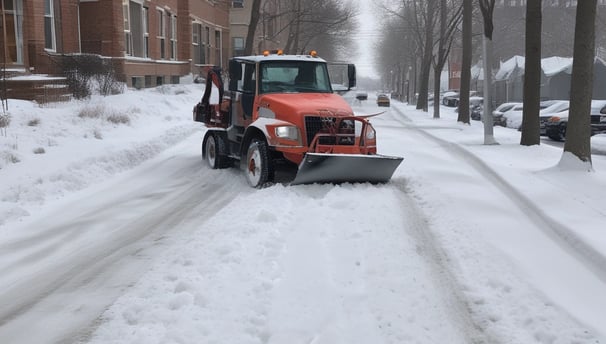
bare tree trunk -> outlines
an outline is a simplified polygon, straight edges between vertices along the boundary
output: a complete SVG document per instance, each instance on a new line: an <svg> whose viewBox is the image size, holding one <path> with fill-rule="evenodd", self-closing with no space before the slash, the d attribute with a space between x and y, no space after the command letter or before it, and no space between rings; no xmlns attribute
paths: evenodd
<svg viewBox="0 0 606 344"><path fill-rule="evenodd" d="M443 68L445 62L447 57L446 46L447 37L446 36L446 26L447 28L446 17L446 0L440 0L440 32L438 52L437 60L434 67L434 89L433 118L440 118L440 110L439 101L436 101L436 97L438 97L440 91L441 75Z"/></svg>
<svg viewBox="0 0 606 344"><path fill-rule="evenodd" d="M253 47L256 29L260 15L260 8L261 0L252 0L251 14L250 23L248 27L248 31L247 34L245 47L244 51L244 55L252 55L253 51Z"/></svg>
<svg viewBox="0 0 606 344"><path fill-rule="evenodd" d="M468 124L470 123L469 94L470 92L471 76L472 52L472 0L463 0L463 22L462 41L463 51L461 71L461 80L459 106L458 116L457 121Z"/></svg>
<svg viewBox="0 0 606 344"><path fill-rule="evenodd" d="M596 16L597 0L584 0L578 2L576 12L575 37L574 42L573 65L571 85L571 96L569 116L566 133L566 139L564 147L564 153L569 152L573 154L584 162L588 162L591 166L591 151L590 138L591 134L590 121L590 114L593 85L593 68L595 53L594 49L595 41L595 20Z"/></svg>
<svg viewBox="0 0 606 344"><path fill-rule="evenodd" d="M520 144L528 146L540 144L540 123L539 119L540 103L541 56L541 47L542 11L541 0L528 0L526 7L526 16L525 61L523 106L523 114L521 138Z"/></svg>
<svg viewBox="0 0 606 344"><path fill-rule="evenodd" d="M429 79L431 67L433 39L433 17L435 0L427 0L427 4L425 16L425 35L423 51L423 59L421 65L421 71L419 92L419 96L416 109L421 109L426 112L428 111L428 99Z"/></svg>
<svg viewBox="0 0 606 344"><path fill-rule="evenodd" d="M294 53L298 54L299 52L299 38L300 34L301 14L301 0L297 0L297 4L296 13L297 18L295 22L295 28L294 32L295 36L294 35L293 43Z"/></svg>

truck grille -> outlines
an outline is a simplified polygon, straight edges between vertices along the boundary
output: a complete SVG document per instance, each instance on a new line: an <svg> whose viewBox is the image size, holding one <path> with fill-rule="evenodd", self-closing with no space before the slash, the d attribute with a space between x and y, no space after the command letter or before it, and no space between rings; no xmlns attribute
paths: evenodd
<svg viewBox="0 0 606 344"><path fill-rule="evenodd" d="M306 116L305 119L305 128L307 143L308 147L311 143L316 134L322 130L323 126L322 121L322 117L316 116Z"/></svg>
<svg viewBox="0 0 606 344"><path fill-rule="evenodd" d="M337 121L335 117L313 116L305 116L305 133L307 141L307 146L310 146L315 136L320 133L325 135L319 137L317 143L321 145L353 145L355 142L354 129L350 127L349 132L347 127L336 128ZM352 122L352 120L339 121L341 127Z"/></svg>

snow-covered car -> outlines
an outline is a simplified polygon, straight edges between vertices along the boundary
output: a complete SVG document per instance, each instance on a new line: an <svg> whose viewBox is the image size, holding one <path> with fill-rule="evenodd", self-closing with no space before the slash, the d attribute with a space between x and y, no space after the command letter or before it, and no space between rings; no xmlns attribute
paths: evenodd
<svg viewBox="0 0 606 344"><path fill-rule="evenodd" d="M590 117L591 135L594 135L602 133L606 133L606 100L594 100L591 104ZM551 117L546 124L546 135L551 139L557 141L565 140L569 111L567 110Z"/></svg>
<svg viewBox="0 0 606 344"><path fill-rule="evenodd" d="M522 124L523 112L523 103L518 103L511 108L507 111L503 112L501 119L500 119L505 127L516 129L520 129Z"/></svg>
<svg viewBox="0 0 606 344"><path fill-rule="evenodd" d="M512 109L517 105L521 105L521 103L517 102L507 102L498 106L493 112L493 119L494 125L506 126L506 120L504 116L503 118L504 113Z"/></svg>
<svg viewBox="0 0 606 344"><path fill-rule="evenodd" d="M451 107L457 107L459 102L459 92L452 91L448 91L443 94L442 103L443 105Z"/></svg>
<svg viewBox="0 0 606 344"><path fill-rule="evenodd" d="M362 101L362 100L366 100L368 99L368 95L367 92L363 91L361 91L356 93L356 99Z"/></svg>
<svg viewBox="0 0 606 344"><path fill-rule="evenodd" d="M377 105L380 106L384 106L389 107L390 105L390 101L389 97L385 94L378 94L377 97Z"/></svg>
<svg viewBox="0 0 606 344"><path fill-rule="evenodd" d="M483 97L479 97L475 96L474 97L470 97L469 100L470 116L472 120L481 120L481 118L483 110Z"/></svg>
<svg viewBox="0 0 606 344"><path fill-rule="evenodd" d="M550 118L554 116L558 116L562 112L569 110L569 100L555 100L553 101L549 101L541 102L541 107L545 107L540 110L539 116L540 122L540 135L546 135L546 125Z"/></svg>

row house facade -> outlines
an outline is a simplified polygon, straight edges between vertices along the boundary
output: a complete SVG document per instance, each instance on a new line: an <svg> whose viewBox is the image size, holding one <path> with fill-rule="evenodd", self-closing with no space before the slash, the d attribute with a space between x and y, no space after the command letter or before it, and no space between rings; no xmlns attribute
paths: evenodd
<svg viewBox="0 0 606 344"><path fill-rule="evenodd" d="M27 74L59 74L57 60L66 55L95 54L111 60L119 80L126 82L129 87L149 87L167 83L178 83L179 77L190 74L200 74L209 66L216 65L225 67L230 53L229 15L231 3L218 0L0 0L2 7L0 42L2 47L0 54L0 63L5 70L22 71Z"/></svg>
<svg viewBox="0 0 606 344"><path fill-rule="evenodd" d="M288 32L288 30L279 30L283 24L284 16L279 14L286 11L282 7L282 0L261 0L259 11L259 16L252 48L252 54L260 54L266 50L272 50L284 48ZM232 56L240 56L244 54L246 40L250 23L252 4L252 0L231 0L230 26L232 50Z"/></svg>

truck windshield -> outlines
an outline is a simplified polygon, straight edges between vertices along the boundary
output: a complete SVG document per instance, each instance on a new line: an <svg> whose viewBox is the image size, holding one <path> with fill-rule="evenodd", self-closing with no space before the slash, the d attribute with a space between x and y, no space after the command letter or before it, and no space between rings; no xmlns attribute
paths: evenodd
<svg viewBox="0 0 606 344"><path fill-rule="evenodd" d="M260 84L260 93L295 93L299 92L312 93L332 93L327 68L325 63L300 61L269 61L261 63L260 74L261 81Z"/></svg>

